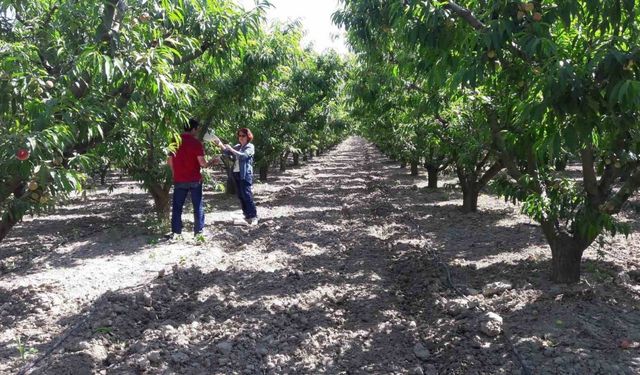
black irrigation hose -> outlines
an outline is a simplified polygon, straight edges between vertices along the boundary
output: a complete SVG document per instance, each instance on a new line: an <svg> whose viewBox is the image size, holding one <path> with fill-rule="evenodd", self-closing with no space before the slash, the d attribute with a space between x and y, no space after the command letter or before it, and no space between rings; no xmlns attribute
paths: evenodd
<svg viewBox="0 0 640 375"><path fill-rule="evenodd" d="M424 249L438 265L444 269L446 273L448 287L452 289L457 294L469 302L469 299L454 285L451 274L450 269L446 263L442 261L437 252L429 249ZM502 337L506 342L521 367L521 375L531 375L530 371L526 365L523 358L517 350L510 339L511 333L507 326L503 325L502 331L503 331ZM418 234L422 233L418 224L412 218L410 219L416 228ZM473 308L475 308L482 312L487 312L485 309L478 305ZM423 240L424 237L420 236Z"/></svg>
<svg viewBox="0 0 640 375"><path fill-rule="evenodd" d="M502 335L505 340L513 353L514 354L522 369L521 373L524 375L530 375L531 373L525 363L524 360L521 355L517 350L510 339L511 333L507 326L505 324L503 327L503 335Z"/></svg>
<svg viewBox="0 0 640 375"><path fill-rule="evenodd" d="M76 331L76 329L86 322L96 309L92 309L89 313L84 316L79 322L75 323L73 327L66 333L61 337L47 350L41 355L33 361L24 366L17 374L20 375L24 375L28 373L32 368L38 364L47 357L63 343L70 335Z"/></svg>
<svg viewBox="0 0 640 375"><path fill-rule="evenodd" d="M89 312L82 317L61 337L48 349L37 358L21 368L17 375L26 375L31 371L33 367L37 365L54 351L81 326L88 321L97 309L97 307L102 305L104 299L101 303L93 305ZM113 293L125 291L126 290L135 291L149 285L153 279L133 286L125 287L112 291ZM161 277L166 277L174 272L166 272Z"/></svg>
<svg viewBox="0 0 640 375"><path fill-rule="evenodd" d="M57 343L54 344L37 358L26 365L18 372L18 375L25 375L36 365L51 354L55 350L74 332L82 325L87 322L95 310L93 308L84 318L77 323L66 333L55 342Z"/></svg>
<svg viewBox="0 0 640 375"><path fill-rule="evenodd" d="M515 356L518 362L521 367L523 375L532 375L525 363L524 360L513 344L510 338L511 334L509 330L505 324L502 328L503 332L502 336ZM470 301L453 283L450 270L448 266L439 258L435 252L426 250L430 254L431 254L438 264L445 269L447 278L448 286L464 299ZM482 312L488 312L483 308L478 305L473 307Z"/></svg>

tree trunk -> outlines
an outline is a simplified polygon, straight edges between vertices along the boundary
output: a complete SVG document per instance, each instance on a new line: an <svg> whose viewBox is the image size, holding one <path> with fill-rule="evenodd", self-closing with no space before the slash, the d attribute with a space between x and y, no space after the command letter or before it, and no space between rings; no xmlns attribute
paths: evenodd
<svg viewBox="0 0 640 375"><path fill-rule="evenodd" d="M410 163L410 167L411 175L413 176L417 176L418 174L418 161L413 161Z"/></svg>
<svg viewBox="0 0 640 375"><path fill-rule="evenodd" d="M281 157L279 163L279 171L281 172L285 172L286 170L286 159L283 157Z"/></svg>
<svg viewBox="0 0 640 375"><path fill-rule="evenodd" d="M2 218L2 221L0 221L0 243L15 225L19 222L22 217L23 213L21 214L18 212L19 208L12 204L11 206L6 209Z"/></svg>
<svg viewBox="0 0 640 375"><path fill-rule="evenodd" d="M305 151L302 152L303 162L307 162L308 160L307 152Z"/></svg>
<svg viewBox="0 0 640 375"><path fill-rule="evenodd" d="M288 157L290 153L288 152L286 152L280 159L280 163L279 168L280 172L285 172L286 170L286 163L288 159Z"/></svg>
<svg viewBox="0 0 640 375"><path fill-rule="evenodd" d="M466 213L473 212L477 212L477 205L479 193L479 189L474 186L465 186L463 183L462 187L463 193L463 206L462 210Z"/></svg>
<svg viewBox="0 0 640 375"><path fill-rule="evenodd" d="M580 270L582 254L589 244L583 240L563 233L558 234L552 223L542 223L543 231L551 249L552 255L552 265L551 278L553 282L560 283L577 283L580 279Z"/></svg>
<svg viewBox="0 0 640 375"><path fill-rule="evenodd" d="M100 171L100 182L101 186L105 186L106 184L106 177L108 173L110 165L108 164L101 166Z"/></svg>
<svg viewBox="0 0 640 375"><path fill-rule="evenodd" d="M150 184L146 184L147 188L152 196L154 201L154 210L158 219L163 220L167 219L170 211L170 189L171 185L163 186L161 184L154 183Z"/></svg>
<svg viewBox="0 0 640 375"><path fill-rule="evenodd" d="M26 202L19 200L27 199L29 192L26 187L26 183L22 181L16 176L7 186L9 193L5 196L2 197L2 202L6 208L3 213L2 219L0 222L0 243L16 224L21 221L29 206ZM15 199L7 204L6 200L13 194ZM45 189L44 185L38 188L39 194L42 194Z"/></svg>
<svg viewBox="0 0 640 375"><path fill-rule="evenodd" d="M426 167L428 174L428 188L436 189L438 184L438 173L439 171L437 167L435 168L431 166L426 166Z"/></svg>
<svg viewBox="0 0 640 375"><path fill-rule="evenodd" d="M294 153L293 156L293 166L299 166L299 153Z"/></svg>
<svg viewBox="0 0 640 375"><path fill-rule="evenodd" d="M236 195L236 186L235 181L233 177L233 169L234 161L229 157L223 154L221 158L222 160L222 165L226 173L227 177L225 183L225 193L231 195Z"/></svg>
<svg viewBox="0 0 640 375"><path fill-rule="evenodd" d="M552 273L551 277L552 281L559 283L575 283L580 281L580 270L582 251L575 243L564 243L552 247Z"/></svg>
<svg viewBox="0 0 640 375"><path fill-rule="evenodd" d="M564 171L566 170L567 162L568 164L568 159L566 158L559 158L557 159L556 159L554 164L555 170L559 172Z"/></svg>
<svg viewBox="0 0 640 375"><path fill-rule="evenodd" d="M265 166L261 166L259 169L259 177L260 181L265 182L267 181L268 170L268 166L266 164Z"/></svg>

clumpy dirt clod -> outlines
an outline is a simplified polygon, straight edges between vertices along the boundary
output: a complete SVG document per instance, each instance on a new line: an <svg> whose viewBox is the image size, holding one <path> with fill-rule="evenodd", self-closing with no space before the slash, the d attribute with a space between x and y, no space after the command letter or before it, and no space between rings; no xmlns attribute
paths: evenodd
<svg viewBox="0 0 640 375"><path fill-rule="evenodd" d="M219 193L206 194L208 240L202 244L186 234L182 240L163 241L144 222L150 215L149 197L128 181L115 181L115 192L98 191L58 209L54 214L25 220L0 246L0 373L67 374L480 374L635 374L640 372L640 279L638 199L622 214L633 228L630 237L605 237L588 250L583 266L583 281L575 285L554 285L548 281L549 252L539 227L518 212L518 208L490 195L481 196L478 213L461 214L461 195L450 189L428 190L425 176L411 177L365 141L354 136L323 156L254 187L261 223L254 227L234 225L240 216L237 200Z"/></svg>

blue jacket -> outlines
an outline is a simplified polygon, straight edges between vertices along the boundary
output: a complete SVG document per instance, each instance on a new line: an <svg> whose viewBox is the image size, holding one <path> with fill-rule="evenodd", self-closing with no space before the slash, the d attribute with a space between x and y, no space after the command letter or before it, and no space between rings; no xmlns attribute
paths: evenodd
<svg viewBox="0 0 640 375"><path fill-rule="evenodd" d="M240 152L240 156L227 151L223 151L226 155L237 158L239 162L239 169L240 179L252 184L253 178L253 163L255 151L255 146L251 143L247 143L243 148L241 144L237 144L233 147L236 151Z"/></svg>

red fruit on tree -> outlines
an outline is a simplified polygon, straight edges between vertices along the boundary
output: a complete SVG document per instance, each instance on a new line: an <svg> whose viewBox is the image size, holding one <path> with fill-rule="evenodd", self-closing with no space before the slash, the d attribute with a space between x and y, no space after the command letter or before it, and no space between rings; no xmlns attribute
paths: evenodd
<svg viewBox="0 0 640 375"><path fill-rule="evenodd" d="M16 158L19 160L23 161L28 159L30 154L28 150L24 148L21 148L17 150L16 154Z"/></svg>

